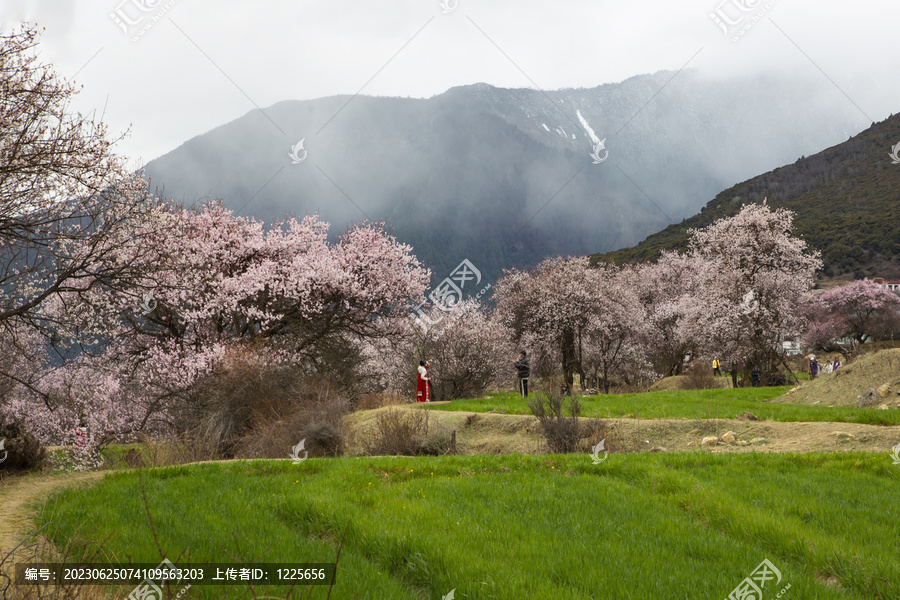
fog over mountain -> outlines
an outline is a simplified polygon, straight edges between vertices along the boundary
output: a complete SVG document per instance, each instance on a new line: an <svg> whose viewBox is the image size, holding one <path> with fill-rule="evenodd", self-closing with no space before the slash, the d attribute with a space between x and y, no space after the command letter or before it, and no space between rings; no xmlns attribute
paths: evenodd
<svg viewBox="0 0 900 600"><path fill-rule="evenodd" d="M145 166L145 174L168 195L190 204L210 196L222 198L231 209L269 222L290 214L318 213L338 235L349 223L367 219L382 221L432 269L438 281L466 257L491 281L505 268L529 266L550 255L581 255L634 245L648 235L692 215L723 189L847 139L870 125L853 104L836 100L830 82L775 75L713 80L691 71L643 75L589 89L537 90L496 88L483 83L455 88L428 99L337 96L308 101L287 101L253 112L191 140ZM303 161L293 165L289 152L302 139L296 154ZM605 147L594 154L603 161L596 165L591 153L601 139Z"/></svg>

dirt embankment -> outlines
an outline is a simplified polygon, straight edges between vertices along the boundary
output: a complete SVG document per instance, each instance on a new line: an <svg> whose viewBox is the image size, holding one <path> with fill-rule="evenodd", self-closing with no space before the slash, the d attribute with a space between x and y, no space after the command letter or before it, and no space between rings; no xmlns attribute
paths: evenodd
<svg viewBox="0 0 900 600"><path fill-rule="evenodd" d="M719 437L730 431L736 435L736 444L715 446L702 451L723 452L777 452L880 451L889 452L900 440L900 426L880 426L842 423L754 421L746 419L653 419L604 419L605 427L600 435L606 438L606 447L612 452L675 451L699 450L702 438L712 436ZM484 413L429 411L429 420L432 427L442 427L455 432L459 454L510 453L533 454L545 453L547 449L536 420L530 416ZM370 433L379 413L392 408L402 410L416 410L415 406L402 405L354 413L348 417L348 424L354 430L357 443L350 450L358 450L358 442ZM584 441L597 444L600 439Z"/></svg>
<svg viewBox="0 0 900 600"><path fill-rule="evenodd" d="M811 405L816 404L827 406L856 406L860 396L869 388L876 389L886 383L892 388L890 395L884 398L885 404L893 409L900 405L900 385L889 385L900 380L900 349L888 349L866 355L834 372L819 375L816 379L804 382L774 402Z"/></svg>

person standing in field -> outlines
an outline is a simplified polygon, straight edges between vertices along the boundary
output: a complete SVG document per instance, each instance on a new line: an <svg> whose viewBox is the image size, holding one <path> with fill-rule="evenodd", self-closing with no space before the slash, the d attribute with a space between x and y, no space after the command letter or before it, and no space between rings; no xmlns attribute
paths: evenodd
<svg viewBox="0 0 900 600"><path fill-rule="evenodd" d="M839 369L842 365L841 361L839 356L836 356L834 360L833 366L833 370L835 370Z"/></svg>
<svg viewBox="0 0 900 600"><path fill-rule="evenodd" d="M417 402L430 402L430 390L428 372L426 366L426 362L421 359L417 371Z"/></svg>
<svg viewBox="0 0 900 600"><path fill-rule="evenodd" d="M718 358L716 357L712 360L713 374L715 376L720 376L721 374L720 366L720 362Z"/></svg>
<svg viewBox="0 0 900 600"><path fill-rule="evenodd" d="M525 351L521 351L520 354L519 360L515 361L514 365L517 370L517 374L519 386L519 390L522 398L527 398L528 394L528 380L530 376L530 364Z"/></svg>
<svg viewBox="0 0 900 600"><path fill-rule="evenodd" d="M810 373L811 379L815 379L818 373L819 365L814 356L810 361Z"/></svg>
<svg viewBox="0 0 900 600"><path fill-rule="evenodd" d="M752 387L760 387L761 372L758 365L754 365L751 371L751 379Z"/></svg>

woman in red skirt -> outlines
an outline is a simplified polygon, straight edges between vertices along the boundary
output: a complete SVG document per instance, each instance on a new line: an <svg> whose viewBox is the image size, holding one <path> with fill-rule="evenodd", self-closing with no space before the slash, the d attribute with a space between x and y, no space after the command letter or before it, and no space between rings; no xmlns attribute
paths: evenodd
<svg viewBox="0 0 900 600"><path fill-rule="evenodd" d="M417 402L431 402L430 393L429 379L425 361L421 360L419 364L417 378Z"/></svg>

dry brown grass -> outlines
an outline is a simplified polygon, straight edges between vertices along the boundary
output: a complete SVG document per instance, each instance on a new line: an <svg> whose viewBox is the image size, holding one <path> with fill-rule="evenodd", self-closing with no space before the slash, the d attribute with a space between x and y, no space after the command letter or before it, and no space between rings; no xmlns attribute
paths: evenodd
<svg viewBox="0 0 900 600"><path fill-rule="evenodd" d="M447 431L456 432L457 448L455 453L463 455L490 454L543 454L547 452L547 445L544 439L539 422L533 416L486 413L429 411L428 417L432 427L440 427ZM374 434L381 414L390 410L403 411L428 410L420 405L406 405L392 408L388 407L367 411L357 411L345 418L345 424L352 433L353 444L347 454L358 455L366 453L366 440ZM582 422L582 433L577 451L589 452L591 447L602 439L608 438L607 447L611 444L615 434L615 424L611 422L584 418Z"/></svg>
<svg viewBox="0 0 900 600"><path fill-rule="evenodd" d="M791 390L784 396L774 401L786 403L811 405L817 402L825 406L856 406L859 395L869 388L877 388L882 384L896 381L900 376L900 349L890 349L867 354L834 372L820 375L814 380L804 382L799 386Z"/></svg>
<svg viewBox="0 0 900 600"><path fill-rule="evenodd" d="M440 425L446 430L457 434L457 454L469 455L480 454L538 454L544 451L545 445L540 434L538 422L532 417L523 416L460 412L429 411L429 421L436 425ZM390 410L409 411L429 410L421 405L405 405L355 412L345 418L345 424L352 433L348 454L361 455L366 453L366 440L375 433L380 415Z"/></svg>
<svg viewBox="0 0 900 600"><path fill-rule="evenodd" d="M602 428L586 433L580 442L579 452L589 452L591 446L605 438L605 446L610 453L647 452L664 448L668 451L700 451L700 442L704 436L719 436L732 430L739 439L748 441L758 437L766 438L767 442L761 445L716 447L711 451L729 453L760 452L780 452L889 451L900 437L900 426L865 425L848 423L751 421L738 419L641 419L622 418L601 420ZM537 420L533 416L483 413L430 411L429 420L457 432L458 454L466 455L485 454L544 454L548 451ZM359 411L346 417L348 427L362 428L361 436L365 438L365 427L377 418L378 411ZM413 405L398 410L418 410ZM850 436L838 436L835 432L847 432Z"/></svg>
<svg viewBox="0 0 900 600"><path fill-rule="evenodd" d="M689 375L678 375L663 378L653 384L648 390L652 392L661 391L673 391L680 390L697 389L690 386L693 384ZM731 382L730 377L714 377L709 387L726 388L731 388Z"/></svg>
<svg viewBox="0 0 900 600"><path fill-rule="evenodd" d="M138 440L142 445L140 452L127 454L125 459L129 467L157 467L213 460L220 458L217 448L217 440L210 436L206 436L194 431L194 435L180 438L174 435L163 438L155 438L142 434L138 434Z"/></svg>
<svg viewBox="0 0 900 600"><path fill-rule="evenodd" d="M408 404L407 400L399 396L388 395L384 394L366 394L361 397L357 403L356 410L370 410L388 406Z"/></svg>
<svg viewBox="0 0 900 600"><path fill-rule="evenodd" d="M16 563L33 563L66 562L71 560L65 551L61 553L39 532L27 536L8 552L0 552L0 597L4 600L50 600L55 599L78 600L108 600L112 597L103 586L97 585L42 583L27 585L16 582ZM104 558L98 549L93 558L96 562L102 562Z"/></svg>

